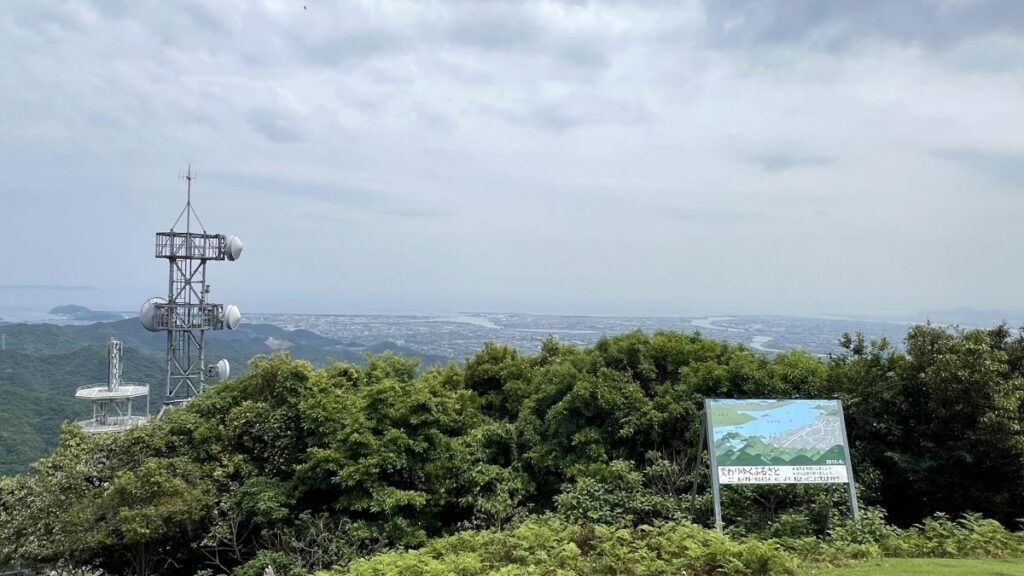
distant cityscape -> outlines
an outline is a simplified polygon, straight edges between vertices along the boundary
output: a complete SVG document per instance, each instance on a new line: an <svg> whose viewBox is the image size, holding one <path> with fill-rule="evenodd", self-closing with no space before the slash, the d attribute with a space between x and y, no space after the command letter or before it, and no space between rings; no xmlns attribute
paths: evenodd
<svg viewBox="0 0 1024 576"><path fill-rule="evenodd" d="M485 342L492 341L510 345L527 354L537 353L543 340L549 336L579 346L589 346L603 336L638 330L650 333L662 330L700 333L705 336L745 345L768 354L800 349L821 357L838 350L838 340L844 332L861 333L870 339L883 337L900 347L910 324L924 321L965 326L991 327L1005 321L1012 327L1021 325L1015 314L1002 312L982 312L963 309L926 313L911 318L887 319L753 315L691 317L626 317L570 316L505 313L462 313L446 315L338 315L249 313L244 322L268 324L289 330L306 330L354 346L367 346L382 342L392 342L427 356L457 359L465 358L480 350ZM98 312L74 306L61 306L48 312L0 309L0 322L79 324L135 316L129 312Z"/></svg>
<svg viewBox="0 0 1024 576"><path fill-rule="evenodd" d="M582 346L590 346L601 337L636 330L651 332L666 330L689 332L697 331L708 337L744 344L762 352L771 353L800 349L820 356L838 350L837 342L843 332L861 332L871 338L885 337L898 346L905 336L908 323L854 320L766 316L701 317L689 318L560 316L500 313L484 313L443 316L395 316L248 314L247 321L270 324L289 329L303 329L346 342L365 344L381 341L390 341L426 354L457 359L468 357L480 349L486 341L508 344L527 354L537 353L543 340L550 336L564 342Z"/></svg>

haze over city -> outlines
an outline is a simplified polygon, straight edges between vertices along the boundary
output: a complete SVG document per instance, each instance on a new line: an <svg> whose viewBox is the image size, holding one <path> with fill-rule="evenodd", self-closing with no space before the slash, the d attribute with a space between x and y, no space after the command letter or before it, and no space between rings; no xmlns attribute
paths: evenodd
<svg viewBox="0 0 1024 576"><path fill-rule="evenodd" d="M495 311L577 314L879 314L960 307L1016 309L1023 276L1013 235L1024 213L1024 75L1023 4L1008 1L806 2L326 2L301 0L269 2L12 2L0 16L0 143L4 266L0 295L8 304L43 307L75 302L99 309L126 310L163 291L165 269L153 259L153 233L170 227L185 201L185 188L176 175L190 165L199 172L193 201L208 230L241 236L247 247L243 263L218 265L211 280L216 293L249 311L323 313Z"/></svg>

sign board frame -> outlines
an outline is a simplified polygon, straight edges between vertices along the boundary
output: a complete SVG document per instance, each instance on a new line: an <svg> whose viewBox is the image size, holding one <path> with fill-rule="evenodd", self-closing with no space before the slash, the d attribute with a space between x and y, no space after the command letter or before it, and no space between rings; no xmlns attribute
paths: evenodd
<svg viewBox="0 0 1024 576"><path fill-rule="evenodd" d="M720 495L721 483L715 448L714 432L711 408L714 402L724 400L762 400L760 399L741 399L705 398L701 438L701 444L707 443L710 467L710 475L716 528L721 532L723 525L721 499ZM859 512L854 475L853 471L842 401L838 399L826 399L837 403L846 471L846 479L847 493L854 522L859 522ZM784 401L788 399L766 399L771 400ZM799 399L803 400L820 400L818 399Z"/></svg>

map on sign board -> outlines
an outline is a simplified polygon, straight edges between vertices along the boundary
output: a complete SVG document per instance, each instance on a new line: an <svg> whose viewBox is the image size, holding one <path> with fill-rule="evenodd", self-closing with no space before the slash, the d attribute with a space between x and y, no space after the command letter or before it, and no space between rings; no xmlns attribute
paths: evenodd
<svg viewBox="0 0 1024 576"><path fill-rule="evenodd" d="M818 483L845 483L849 481L847 453L841 408L838 400L752 400L712 399L707 401L709 422L713 440L712 455L719 481L723 484Z"/></svg>

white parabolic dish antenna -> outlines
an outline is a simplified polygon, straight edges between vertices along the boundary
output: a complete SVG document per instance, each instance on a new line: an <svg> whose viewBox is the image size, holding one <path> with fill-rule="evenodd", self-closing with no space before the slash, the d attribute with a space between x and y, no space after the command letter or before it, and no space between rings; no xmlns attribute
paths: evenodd
<svg viewBox="0 0 1024 576"><path fill-rule="evenodd" d="M165 304L166 300L159 297L154 297L145 301L140 309L139 316L141 322L144 328L149 331L154 332L161 330L157 326L157 304Z"/></svg>
<svg viewBox="0 0 1024 576"><path fill-rule="evenodd" d="M243 250L243 244L239 237L235 236L229 236L226 240L226 258L230 261L235 261L239 259Z"/></svg>
<svg viewBox="0 0 1024 576"><path fill-rule="evenodd" d="M207 377L223 380L229 378L230 374L230 365L227 359L222 359L216 364L205 366L204 372Z"/></svg>
<svg viewBox="0 0 1024 576"><path fill-rule="evenodd" d="M226 328L233 330L237 328L241 319L241 314L239 308L235 305L229 305L224 308L223 317L223 321Z"/></svg>

